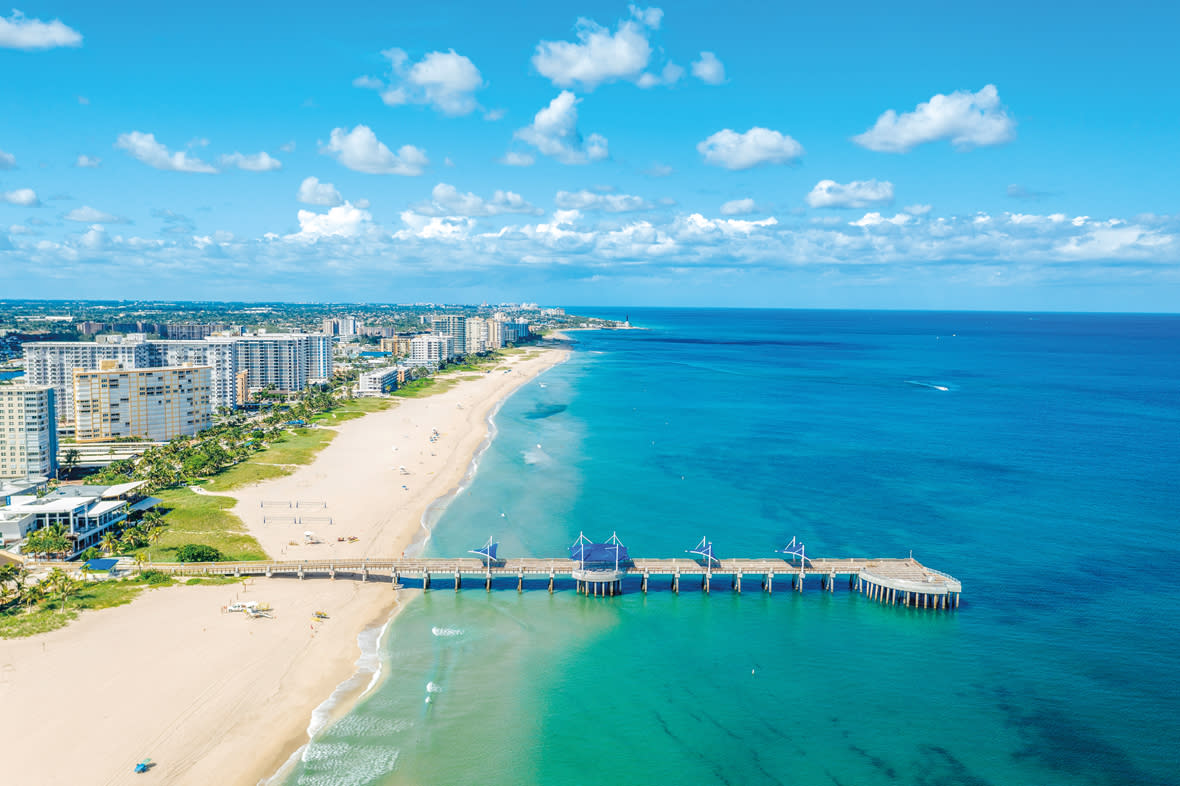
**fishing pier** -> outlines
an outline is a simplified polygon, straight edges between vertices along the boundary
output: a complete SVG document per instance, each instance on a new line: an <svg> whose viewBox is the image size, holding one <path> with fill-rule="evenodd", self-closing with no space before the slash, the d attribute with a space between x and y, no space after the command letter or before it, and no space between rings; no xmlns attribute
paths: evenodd
<svg viewBox="0 0 1180 786"><path fill-rule="evenodd" d="M572 582L578 593L594 597L611 597L623 594L626 585L645 593L663 586L678 594L684 581L698 582L704 594L720 587L739 594L745 589L771 594L777 586L802 593L806 583L833 594L839 581L847 580L849 589L883 604L940 610L957 609L962 588L958 580L909 558L815 558L746 558L715 559L708 544L705 558L630 558L621 544L590 544L571 547L572 558L497 558L491 541L472 557L376 559L365 558L240 562L151 564L151 568L179 576L218 575L240 577L350 578L362 581L387 580L398 590L410 579L424 590L433 590L440 581L460 591L465 580L471 585L482 581L485 590L514 588L522 593L527 583L546 583L551 594L557 582Z"/></svg>

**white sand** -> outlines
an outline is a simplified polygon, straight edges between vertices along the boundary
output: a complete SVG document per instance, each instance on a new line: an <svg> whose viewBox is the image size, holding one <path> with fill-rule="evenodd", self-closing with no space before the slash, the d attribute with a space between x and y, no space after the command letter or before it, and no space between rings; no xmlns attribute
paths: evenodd
<svg viewBox="0 0 1180 786"><path fill-rule="evenodd" d="M386 620L414 591L393 592L388 583L276 578L254 580L251 584L153 589L126 607L87 613L67 628L30 639L0 641L0 770L3 782L17 784L254 784L274 773L305 740L312 712L355 672L358 633ZM527 360L519 356L503 371L480 375L434 397L401 400L393 409L340 424L338 437L309 464L290 476L239 491L236 511L273 558L401 554L420 534L420 521L426 506L458 485L485 436L487 415L509 392L567 356L563 350L547 350ZM274 620L251 620L220 609L238 597L270 602L277 609ZM333 525L263 524L263 515L331 515ZM327 509L259 507L260 500L323 501ZM133 763L147 756L159 762L148 776L132 776ZM324 544L290 546L307 529L317 532ZM331 615L326 623L311 622L317 609ZM356 543L339 543L336 536L357 536ZM441 434L435 443L428 441L433 428ZM400 475L401 464L413 474Z"/></svg>

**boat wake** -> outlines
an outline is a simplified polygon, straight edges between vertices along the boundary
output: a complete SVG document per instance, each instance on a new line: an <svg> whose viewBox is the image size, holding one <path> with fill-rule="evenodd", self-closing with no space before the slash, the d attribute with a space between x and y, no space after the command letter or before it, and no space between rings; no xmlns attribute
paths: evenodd
<svg viewBox="0 0 1180 786"><path fill-rule="evenodd" d="M906 380L906 383L912 385L945 392L949 391L949 387L932 383L913 380Z"/></svg>

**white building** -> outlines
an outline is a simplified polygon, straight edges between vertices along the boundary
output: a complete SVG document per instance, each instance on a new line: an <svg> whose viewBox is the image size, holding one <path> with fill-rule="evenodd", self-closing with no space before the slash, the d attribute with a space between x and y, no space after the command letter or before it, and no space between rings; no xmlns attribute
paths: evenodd
<svg viewBox="0 0 1180 786"><path fill-rule="evenodd" d="M395 366L390 366L369 371L361 374L358 380L356 391L357 396L378 396L397 390L399 379L399 368Z"/></svg>
<svg viewBox="0 0 1180 786"><path fill-rule="evenodd" d="M359 334L360 328L355 317L348 316L340 318L327 318L323 320L322 327L322 332L329 336L337 335L344 336L353 336Z"/></svg>
<svg viewBox="0 0 1180 786"><path fill-rule="evenodd" d="M123 369L113 367L113 361L112 366L93 371L74 371L75 434L78 442L106 441L114 438L135 437L162 442L181 436L192 436L213 424L210 391L211 368L204 366L194 366Z"/></svg>
<svg viewBox="0 0 1180 786"><path fill-rule="evenodd" d="M4 539L9 539L14 530L18 532L18 538L23 539L28 533L58 523L73 543L72 557L99 543L104 533L124 521L130 511L151 508L160 501L150 497L141 499L137 489L143 485L143 480L114 486L63 486L42 497L31 495L13 497L10 505L2 509L8 521L0 520L0 530L4 530Z"/></svg>
<svg viewBox="0 0 1180 786"><path fill-rule="evenodd" d="M457 314L432 317L432 329L435 334L450 336L454 341L453 351L460 354L465 353L467 344L466 333L466 318Z"/></svg>
<svg viewBox="0 0 1180 786"><path fill-rule="evenodd" d="M465 354L475 354L489 351L489 333L488 324L490 320L477 317L470 317L465 320Z"/></svg>
<svg viewBox="0 0 1180 786"><path fill-rule="evenodd" d="M201 340L154 341L148 343L151 367L181 366L185 365L208 366L211 371L209 395L213 409L221 407L233 408L242 402L238 397L237 380L239 372L237 351L234 343L235 339L227 337L211 337Z"/></svg>
<svg viewBox="0 0 1180 786"><path fill-rule="evenodd" d="M502 326L500 321L493 319L486 320L487 336L487 346L489 350L495 350L503 347L504 345Z"/></svg>
<svg viewBox="0 0 1180 786"><path fill-rule="evenodd" d="M309 336L305 334L259 334L238 337L235 344L237 349L239 370L246 372L248 390L255 391L269 388L282 392L293 392L300 391L307 387L309 379Z"/></svg>
<svg viewBox="0 0 1180 786"><path fill-rule="evenodd" d="M47 385L12 384L0 386L0 478L52 477L56 475L58 447L55 408L55 389Z"/></svg>
<svg viewBox="0 0 1180 786"><path fill-rule="evenodd" d="M57 423L71 423L73 418L73 371L78 370L93 370L99 368L100 362L106 360L114 361L127 368L150 366L149 348L143 340L105 344L86 342L36 342L23 344L24 356L25 378L28 383L54 387Z"/></svg>
<svg viewBox="0 0 1180 786"><path fill-rule="evenodd" d="M454 339L449 336L431 334L415 336L410 342L410 352L409 361L411 365L437 367L449 361L454 355Z"/></svg>
<svg viewBox="0 0 1180 786"><path fill-rule="evenodd" d="M326 382L332 379L334 371L334 364L333 351L334 341L331 335L317 334L308 334L309 368L309 382Z"/></svg>

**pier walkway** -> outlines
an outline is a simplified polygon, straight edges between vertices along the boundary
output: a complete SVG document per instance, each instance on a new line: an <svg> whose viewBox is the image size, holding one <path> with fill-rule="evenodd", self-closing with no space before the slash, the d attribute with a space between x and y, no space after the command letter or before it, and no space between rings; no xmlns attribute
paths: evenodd
<svg viewBox="0 0 1180 786"><path fill-rule="evenodd" d="M728 581L729 589L739 592L752 581L759 591L773 593L776 578L801 593L808 578L818 577L820 589L833 593L838 579L847 578L850 588L882 603L932 609L958 609L961 585L957 579L913 560L885 558L807 559L805 565L777 558L715 560L711 566L686 558L657 559L637 558L615 567L591 569L572 559L520 558L491 561L475 558L334 559L203 563L155 563L145 566L175 575L291 576L301 579L349 577L361 580L389 580L397 590L406 578L420 580L422 588L429 590L438 580L453 581L454 590L460 590L464 578L483 579L486 590L493 590L493 581L516 578L516 589L523 592L525 579L547 579L549 593L554 591L555 579L574 579L579 593L596 596L621 595L625 578L639 579L641 592L647 593L652 580L668 580L670 589L678 594L682 578L699 579L703 591L708 593L717 580Z"/></svg>

